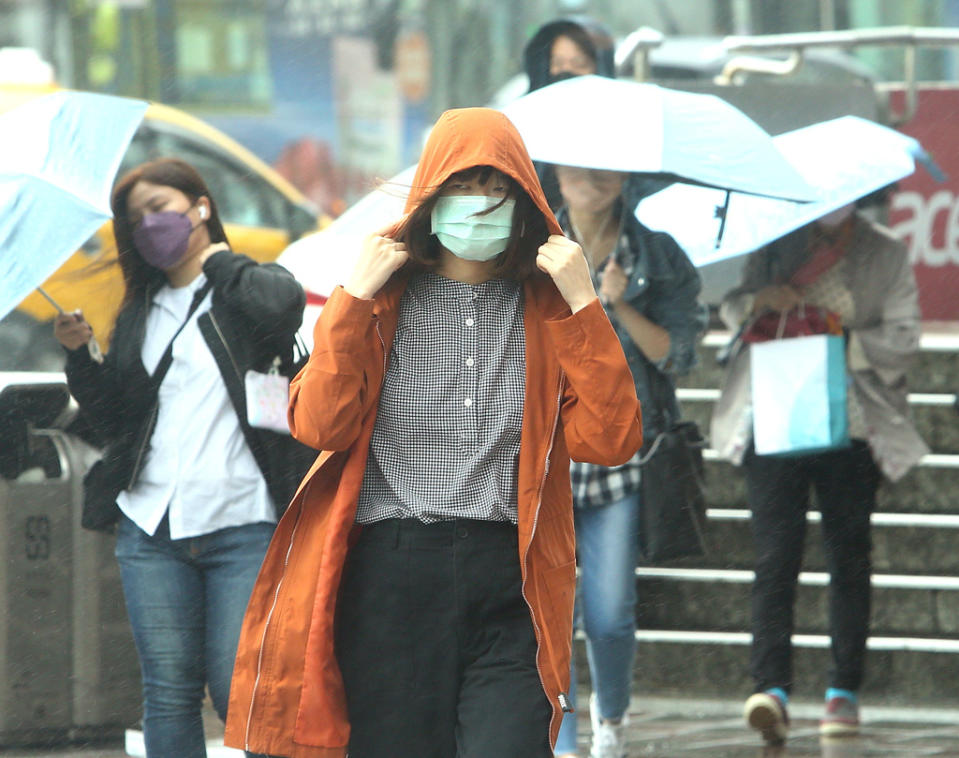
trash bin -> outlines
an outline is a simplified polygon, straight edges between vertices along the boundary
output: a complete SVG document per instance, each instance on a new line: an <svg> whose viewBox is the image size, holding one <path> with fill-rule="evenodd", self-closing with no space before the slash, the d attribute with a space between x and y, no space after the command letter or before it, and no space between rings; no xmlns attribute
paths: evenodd
<svg viewBox="0 0 959 758"><path fill-rule="evenodd" d="M0 628L0 746L39 744L73 739L86 733L101 738L120 734L140 717L139 668L124 608L111 537L81 530L79 520L83 477L93 450L62 428L70 414L70 397L62 374L0 373Z"/></svg>

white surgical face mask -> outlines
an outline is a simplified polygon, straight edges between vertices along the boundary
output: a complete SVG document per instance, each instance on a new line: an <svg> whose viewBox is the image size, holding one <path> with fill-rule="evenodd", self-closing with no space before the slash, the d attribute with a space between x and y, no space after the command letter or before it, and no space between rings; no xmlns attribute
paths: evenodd
<svg viewBox="0 0 959 758"><path fill-rule="evenodd" d="M500 203L502 198L481 196L448 196L439 198L431 213L432 233L436 235L442 245L454 255L467 260L484 261L491 260L505 250L512 231L512 218L516 200L506 199L497 209L485 212Z"/></svg>

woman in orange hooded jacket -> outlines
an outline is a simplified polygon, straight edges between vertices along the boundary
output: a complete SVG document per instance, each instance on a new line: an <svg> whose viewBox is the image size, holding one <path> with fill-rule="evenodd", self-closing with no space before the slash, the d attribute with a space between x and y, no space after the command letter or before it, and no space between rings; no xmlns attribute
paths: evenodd
<svg viewBox="0 0 959 758"><path fill-rule="evenodd" d="M403 222L367 239L349 284L334 291L315 326L315 347L308 363L292 383L289 419L294 437L322 451L276 530L247 611L233 679L225 744L259 753L297 758L408 756L549 756L568 700L570 643L575 582L575 549L568 464L570 458L613 466L627 461L642 444L640 409L624 354L593 289L580 247L562 236L516 128L498 111L475 108L447 111L434 127L420 161Z"/></svg>

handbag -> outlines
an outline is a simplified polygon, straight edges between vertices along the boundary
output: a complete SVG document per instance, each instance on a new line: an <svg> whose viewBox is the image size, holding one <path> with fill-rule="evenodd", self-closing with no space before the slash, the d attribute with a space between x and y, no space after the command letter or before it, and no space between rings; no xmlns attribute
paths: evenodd
<svg viewBox="0 0 959 758"><path fill-rule="evenodd" d="M639 544L640 562L649 565L685 558L706 556L708 552L705 537L706 505L704 469L702 452L707 443L695 422L670 419L666 404L662 403L659 410L665 421L664 428L645 449L645 453L641 458L641 499L639 517Z"/></svg>
<svg viewBox="0 0 959 758"><path fill-rule="evenodd" d="M766 311L760 314L744 325L740 338L743 343L750 344L780 339L827 334L842 335L842 326L840 318L835 312L823 308L801 304L785 312Z"/></svg>
<svg viewBox="0 0 959 758"><path fill-rule="evenodd" d="M120 492L129 486L134 473L135 465L132 455L138 448L136 436L127 434L107 446L101 459L92 465L83 478L83 500L81 510L81 525L84 529L112 534L120 515L120 509L116 502ZM195 293L186 317L171 339L150 380L158 388L171 365L173 344L213 285L208 281ZM150 426L146 436L152 435L152 421ZM149 417L155 421L155 414Z"/></svg>

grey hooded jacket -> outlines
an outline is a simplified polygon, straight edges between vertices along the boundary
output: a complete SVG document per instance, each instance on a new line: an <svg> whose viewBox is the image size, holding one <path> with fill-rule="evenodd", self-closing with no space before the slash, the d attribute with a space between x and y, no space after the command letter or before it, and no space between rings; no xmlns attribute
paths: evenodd
<svg viewBox="0 0 959 758"><path fill-rule="evenodd" d="M906 374L918 351L921 328L917 287L906 248L889 230L857 214L845 269L846 285L855 300L855 317L845 325L849 333L847 370L851 377L851 388L862 407L871 453L885 475L891 480L898 480L929 451L911 420L907 402ZM752 439L749 350L739 345L731 354L721 396L714 411L711 426L711 444L721 457L739 465ZM753 294L767 285L785 283L801 263L806 250L798 250L794 256L773 256L765 249L752 254L747 262L741 286L727 295L719 312L732 331L737 332L750 314Z"/></svg>

